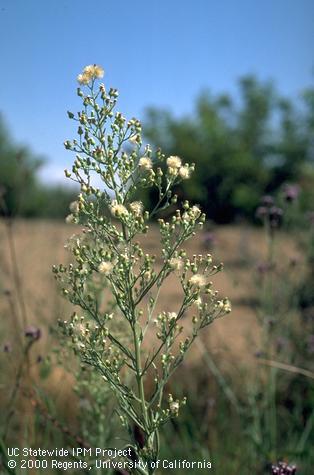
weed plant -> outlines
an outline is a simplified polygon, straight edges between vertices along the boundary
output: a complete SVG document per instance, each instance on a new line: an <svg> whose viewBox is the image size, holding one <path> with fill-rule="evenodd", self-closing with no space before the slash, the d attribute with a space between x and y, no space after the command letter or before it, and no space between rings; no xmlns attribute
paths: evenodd
<svg viewBox="0 0 314 475"><path fill-rule="evenodd" d="M103 385L110 389L116 400L116 410L127 437L125 446L132 449L132 459L126 460L126 467L131 473L154 474L160 450L160 430L170 419L178 417L186 398L179 399L165 390L167 384L201 330L231 310L229 299L218 297L210 278L222 269L222 265L214 265L211 254L188 256L183 247L184 242L195 235L197 229L201 229L206 218L197 205L191 205L186 201L176 209L170 220L158 219L162 250L162 265L160 271L155 268L156 255L145 254L138 241L138 235L148 234L150 220L159 212L176 203L177 199L172 188L182 180L188 179L194 168L193 164L184 164L178 156L165 157L159 149L155 155L148 145L142 146L141 125L137 119L127 120L116 108L118 92L112 88L107 91L104 84L97 85L103 74L103 68L90 64L78 77L79 87L77 91L84 108L77 114L68 111L68 116L78 124L78 139L65 141L65 148L74 152L76 156L72 171L64 171L67 177L79 184L81 192L71 208L67 221L83 225L82 233L73 237L68 247L73 254L74 262L67 266L63 265L55 266L53 271L62 288L63 293L76 308L70 320L59 321L64 332L71 340L74 352L83 364L90 367L103 378ZM172 273L176 274L182 293L182 303L170 312L156 312L155 308L162 288ZM152 209L145 210L142 203L136 200L138 191L144 188L156 188L159 198ZM124 331L122 338L116 327L122 324ZM104 287L102 292L94 292L94 285ZM192 317L187 321L187 310L192 308ZM152 379L155 385L151 390L147 387ZM102 182L102 187L97 186L96 177ZM166 172L161 171L165 162Z"/></svg>

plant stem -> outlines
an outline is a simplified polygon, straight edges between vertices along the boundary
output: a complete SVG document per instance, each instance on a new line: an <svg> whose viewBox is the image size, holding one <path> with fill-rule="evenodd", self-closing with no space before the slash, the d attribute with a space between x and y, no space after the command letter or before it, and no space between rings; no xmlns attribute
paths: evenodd
<svg viewBox="0 0 314 475"><path fill-rule="evenodd" d="M19 270L18 261L15 244L14 239L13 228L12 230L13 224L12 220L11 221L6 222L6 226L10 253L11 258L12 268L14 281L18 299L20 306L23 324L24 328L26 327L27 323L27 313L26 306L24 298L23 291L20 274Z"/></svg>
<svg viewBox="0 0 314 475"><path fill-rule="evenodd" d="M146 428L148 429L148 419L146 403L145 398L145 394L143 380L141 360L141 347L138 333L136 323L133 326L133 333L135 353L136 371L136 376L138 388L138 394L141 401L141 406Z"/></svg>

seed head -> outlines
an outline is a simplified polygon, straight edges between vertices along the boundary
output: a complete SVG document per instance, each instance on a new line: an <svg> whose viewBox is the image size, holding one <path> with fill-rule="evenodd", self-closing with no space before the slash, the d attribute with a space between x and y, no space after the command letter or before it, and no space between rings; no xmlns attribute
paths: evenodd
<svg viewBox="0 0 314 475"><path fill-rule="evenodd" d="M135 216L141 216L143 211L143 203L140 201L135 201L131 203L130 204L129 206L132 212Z"/></svg>
<svg viewBox="0 0 314 475"><path fill-rule="evenodd" d="M174 257L169 260L169 264L171 268L171 269L175 270L179 270L183 267L183 263L181 258L177 257Z"/></svg>
<svg viewBox="0 0 314 475"><path fill-rule="evenodd" d="M181 167L181 159L177 156L169 156L167 159L167 165L169 168L173 168L178 169Z"/></svg>
<svg viewBox="0 0 314 475"><path fill-rule="evenodd" d="M106 275L106 276L110 274L111 273L113 269L113 265L111 262L107 261L103 261L99 264L98 269L98 271L102 274Z"/></svg>
<svg viewBox="0 0 314 475"><path fill-rule="evenodd" d="M143 156L145 157L141 157L139 161L139 167L144 170L148 170L152 169L152 163L151 158Z"/></svg>
<svg viewBox="0 0 314 475"><path fill-rule="evenodd" d="M188 167L186 166L179 168L179 174L182 179L186 179L190 178L190 171Z"/></svg>
<svg viewBox="0 0 314 475"><path fill-rule="evenodd" d="M201 212L200 208L198 206L194 205L194 207L193 205L189 212L190 216L194 219L196 219L200 216Z"/></svg>
<svg viewBox="0 0 314 475"><path fill-rule="evenodd" d="M82 85L86 85L92 80L97 78L99 79L103 77L104 73L104 71L102 67L98 65L94 64L95 65L89 65L84 68L82 73L78 75L77 79L80 84Z"/></svg>
<svg viewBox="0 0 314 475"><path fill-rule="evenodd" d="M113 216L118 217L124 216L128 215L128 212L125 206L121 204L120 204L115 200L113 200L111 204L110 210Z"/></svg>
<svg viewBox="0 0 314 475"><path fill-rule="evenodd" d="M168 312L168 319L171 320L175 320L177 317L177 313L175 312Z"/></svg>
<svg viewBox="0 0 314 475"><path fill-rule="evenodd" d="M65 221L67 224L71 224L75 223L75 218L73 214L69 214L66 218Z"/></svg>
<svg viewBox="0 0 314 475"><path fill-rule="evenodd" d="M77 214L79 211L79 203L77 201L73 201L72 203L71 201L69 208L72 213Z"/></svg>
<svg viewBox="0 0 314 475"><path fill-rule="evenodd" d="M200 274L194 274L189 280L190 284L191 284L196 287L201 288L199 287L204 287L206 284L206 280L204 276Z"/></svg>

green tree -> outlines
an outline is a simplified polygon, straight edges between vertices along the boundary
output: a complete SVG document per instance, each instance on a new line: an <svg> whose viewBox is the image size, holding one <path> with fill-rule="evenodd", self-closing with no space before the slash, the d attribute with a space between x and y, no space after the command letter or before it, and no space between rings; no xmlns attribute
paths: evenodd
<svg viewBox="0 0 314 475"><path fill-rule="evenodd" d="M41 183L37 176L37 172L44 163L43 158L34 155L30 150L23 146L17 145L13 142L5 126L3 118L0 115L0 216L11 216L59 218L67 216L69 203L75 199L76 194L73 189L60 186L47 186Z"/></svg>
<svg viewBox="0 0 314 475"><path fill-rule="evenodd" d="M170 155L175 152L186 160L197 164L196 171L192 178L179 187L178 193L202 205L206 210L208 216L218 222L228 222L241 215L252 218L257 205L262 194L275 191L285 182L299 180L304 170L304 164L309 163L312 144L314 116L314 91L308 91L304 97L306 108L298 108L289 100L281 98L271 83L262 83L250 75L241 79L239 83L239 96L236 100L225 94L214 97L208 92L203 92L197 100L193 115L176 119L168 110L147 109L144 129L147 139L154 145L158 143Z"/></svg>
<svg viewBox="0 0 314 475"><path fill-rule="evenodd" d="M35 156L25 147L14 144L7 131L2 117L0 115L0 167L1 171L0 178L0 186L1 200L0 215L6 215L10 216L18 214L25 215L32 213L33 201L32 196L38 184L36 176L37 171L44 161L40 158Z"/></svg>

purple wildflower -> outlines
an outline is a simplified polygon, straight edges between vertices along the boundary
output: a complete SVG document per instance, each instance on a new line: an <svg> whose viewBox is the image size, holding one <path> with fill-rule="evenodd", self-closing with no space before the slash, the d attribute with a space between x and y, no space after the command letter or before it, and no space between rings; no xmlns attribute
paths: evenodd
<svg viewBox="0 0 314 475"><path fill-rule="evenodd" d="M283 210L280 208L276 206L272 206L269 210L269 214L271 219L277 219L281 218L283 214Z"/></svg>
<svg viewBox="0 0 314 475"><path fill-rule="evenodd" d="M25 337L31 338L35 340L36 340L40 339L41 335L41 330L38 328L34 326L30 326L25 329Z"/></svg>
<svg viewBox="0 0 314 475"><path fill-rule="evenodd" d="M6 353L10 353L12 351L12 347L10 343L8 342L4 344L3 347L3 351Z"/></svg>
<svg viewBox="0 0 314 475"><path fill-rule="evenodd" d="M272 196L268 195L264 195L261 199L261 204L264 206L270 207L270 206L274 205L274 200Z"/></svg>
<svg viewBox="0 0 314 475"><path fill-rule="evenodd" d="M296 466L294 465L288 465L287 463L283 462L279 462L278 464L274 465L272 465L272 475L292 475L296 474Z"/></svg>
<svg viewBox="0 0 314 475"><path fill-rule="evenodd" d="M283 190L283 194L284 198L287 202L291 202L296 201L300 193L300 188L298 185L294 184L295 185L286 185Z"/></svg>
<svg viewBox="0 0 314 475"><path fill-rule="evenodd" d="M261 218L265 217L266 215L267 217L268 212L268 208L264 206L259 206L256 211L256 217Z"/></svg>
<svg viewBox="0 0 314 475"><path fill-rule="evenodd" d="M278 227L281 221L283 214L283 210L280 208L276 206L272 206L269 210L269 214L270 222L271 227L274 228Z"/></svg>

